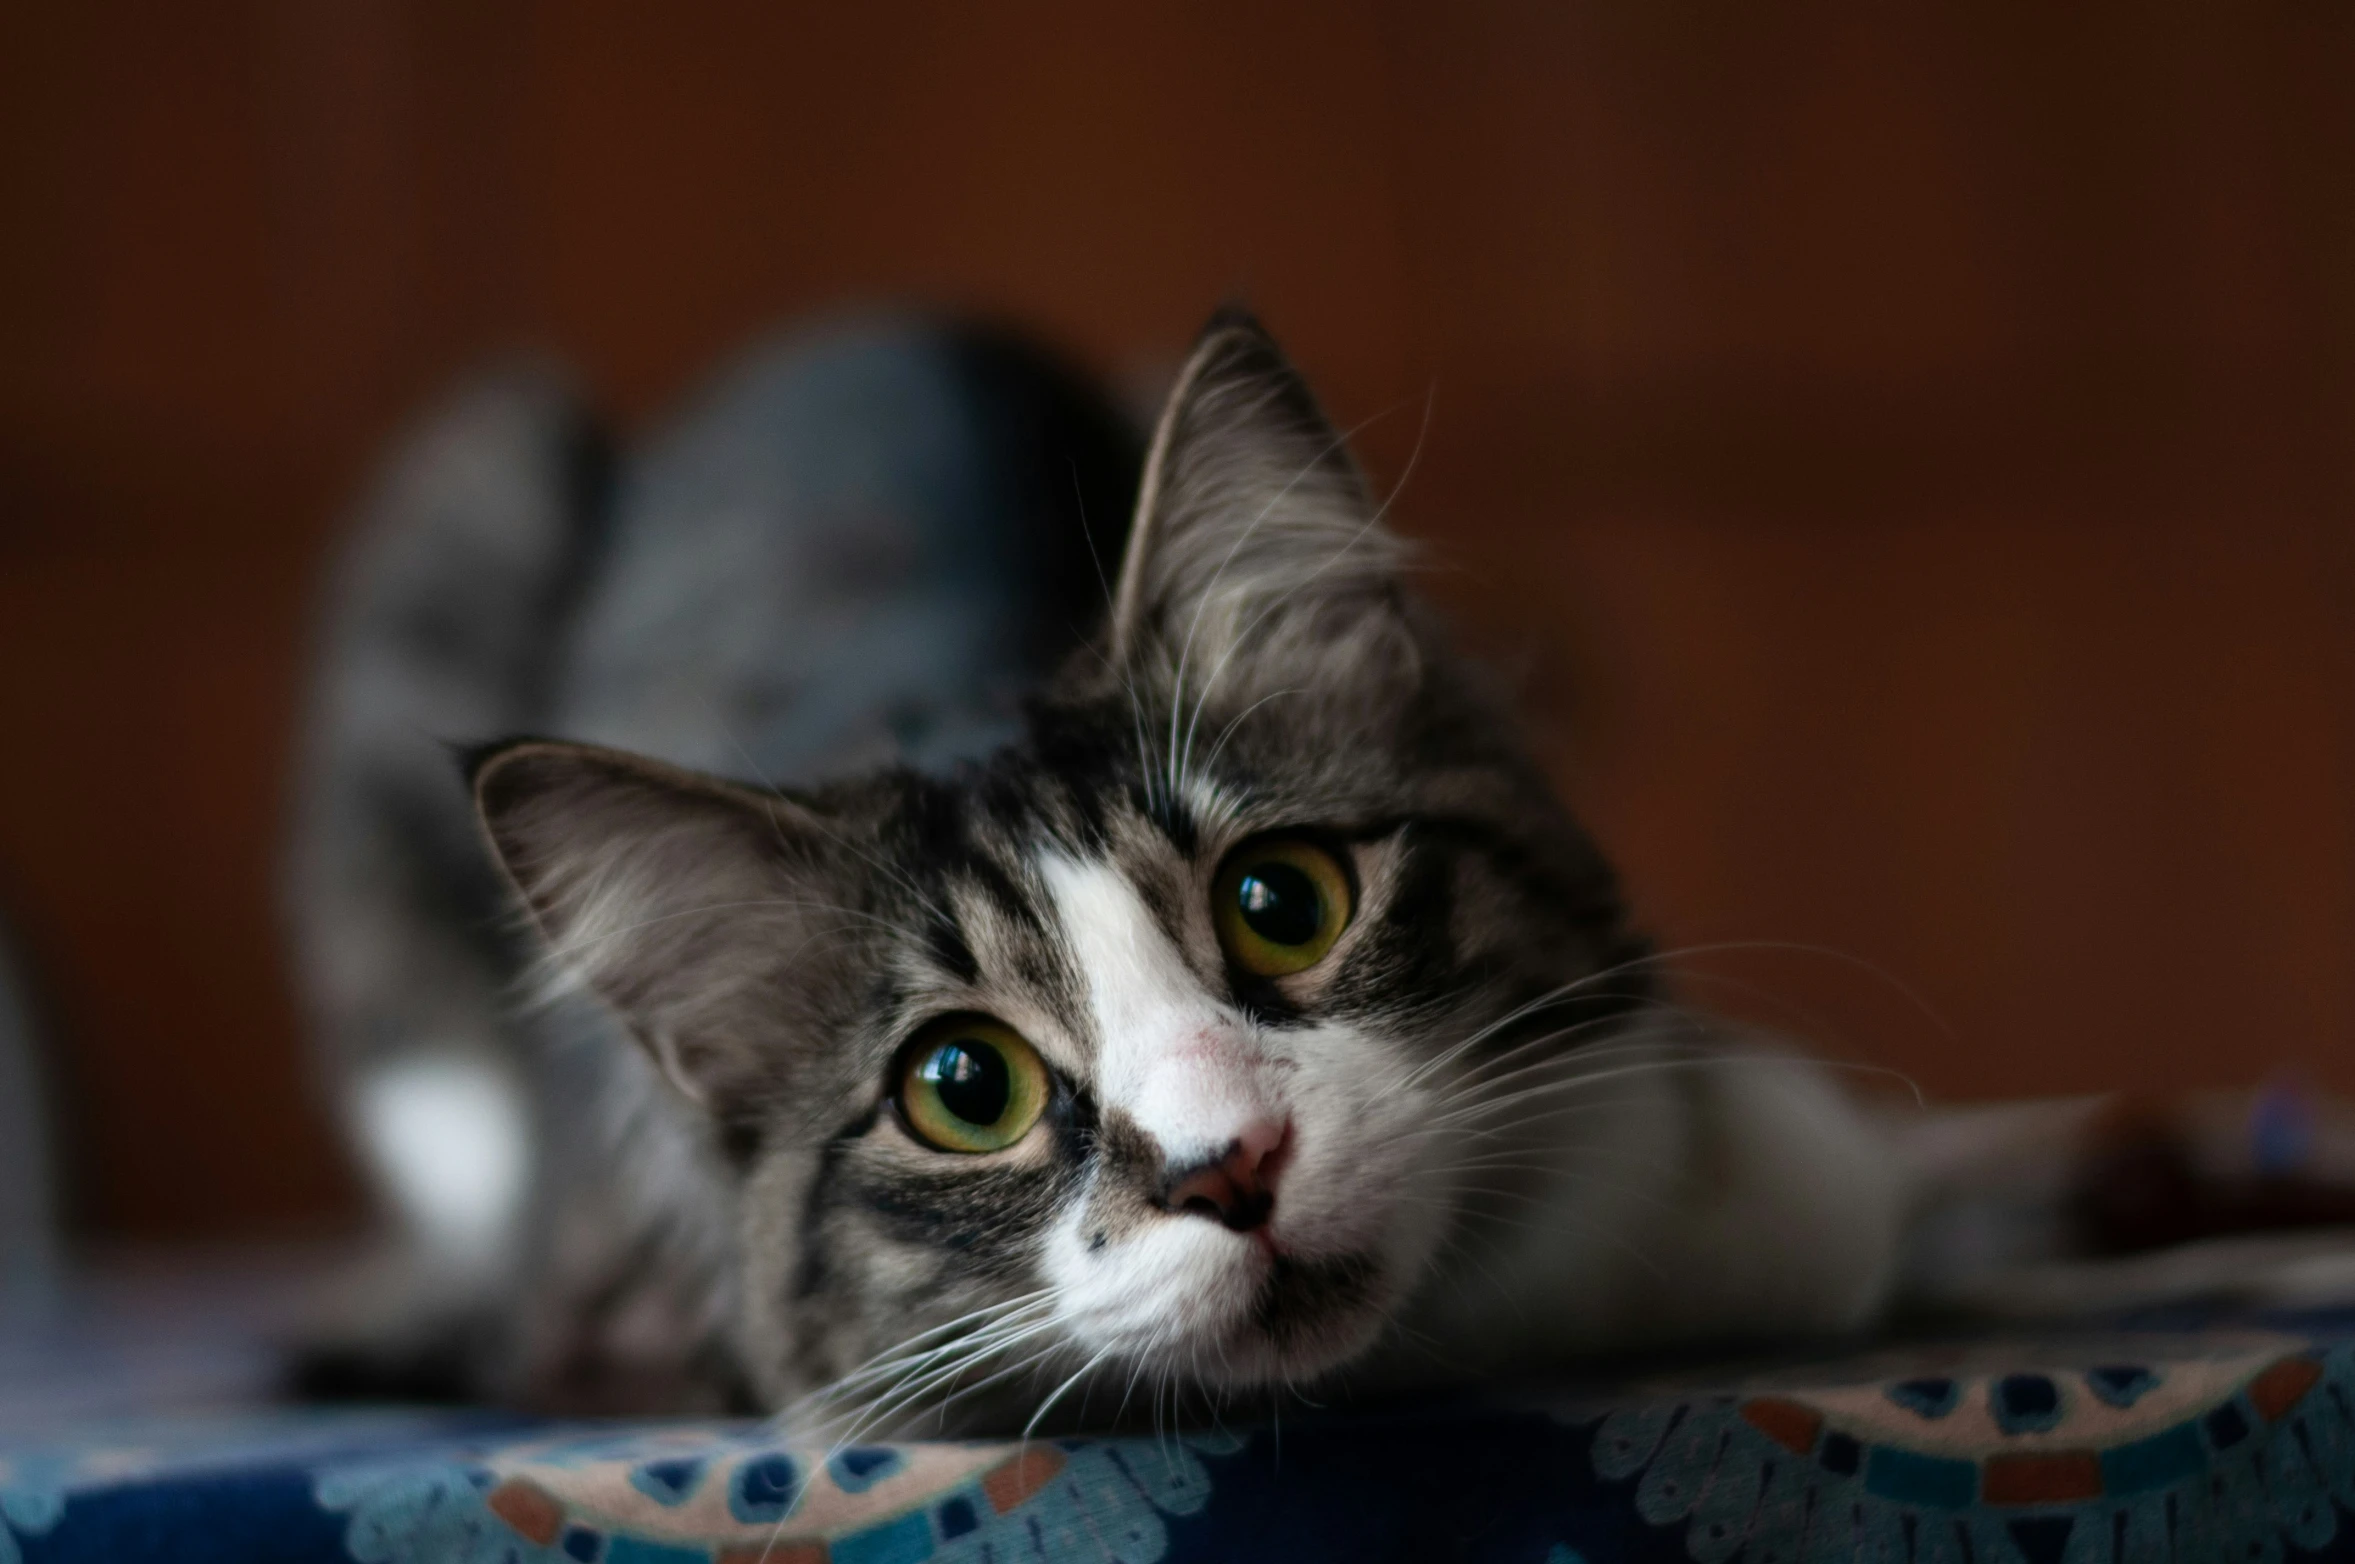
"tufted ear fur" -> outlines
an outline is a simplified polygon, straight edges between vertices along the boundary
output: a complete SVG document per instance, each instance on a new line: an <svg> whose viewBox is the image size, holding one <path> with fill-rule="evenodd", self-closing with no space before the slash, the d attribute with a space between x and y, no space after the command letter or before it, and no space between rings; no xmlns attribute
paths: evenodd
<svg viewBox="0 0 2355 1564"><path fill-rule="evenodd" d="M498 748L474 762L472 780L478 814L498 860L539 927L559 972L588 986L618 1011L678 1089L697 1104L724 1115L751 1110L780 1085L794 1039L824 1035L824 973L840 964L803 960L811 944L854 930L858 919L832 905L837 837L814 813L792 801L597 747L526 740Z"/></svg>
<svg viewBox="0 0 2355 1564"><path fill-rule="evenodd" d="M1405 546L1383 526L1360 471L1300 376L1256 320L1232 311L1213 319L1177 380L1155 432L1113 606L1109 659L1131 683L1233 711L1283 690L1347 696L1413 678L1418 652L1398 591Z"/></svg>

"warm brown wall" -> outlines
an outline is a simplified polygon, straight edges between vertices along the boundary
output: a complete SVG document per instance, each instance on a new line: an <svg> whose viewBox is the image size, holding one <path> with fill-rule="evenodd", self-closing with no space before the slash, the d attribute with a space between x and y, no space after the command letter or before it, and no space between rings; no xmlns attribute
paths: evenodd
<svg viewBox="0 0 2355 1564"><path fill-rule="evenodd" d="M1121 375L1167 363L1210 302L1240 291L1278 327L1394 476L1426 429L1400 514L1445 565L1436 584L1527 677L1566 778L1671 937L1821 943L1901 976L1935 1004L1951 1037L1853 967L1792 953L1740 966L1843 1048L1960 1095L2247 1079L2283 1061L2355 1088L2355 612L2355 114L2355 14L2336 6L2123 8L2110 18L2027 5L1826 12L1711 6L645 6L285 0L263 6L20 6L0 32L0 384L0 897L43 965L68 1052L86 1219L115 1233L228 1233L332 1216L351 1195L302 1085L268 887L308 581L336 510L388 426L477 354L522 340L555 346L636 421L762 322L855 300L914 296L1014 315Z"/></svg>

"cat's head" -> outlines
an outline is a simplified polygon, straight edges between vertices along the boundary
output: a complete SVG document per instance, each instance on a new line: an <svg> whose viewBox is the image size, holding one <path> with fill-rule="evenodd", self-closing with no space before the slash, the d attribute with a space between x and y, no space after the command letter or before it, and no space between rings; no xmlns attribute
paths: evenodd
<svg viewBox="0 0 2355 1564"><path fill-rule="evenodd" d="M496 750L477 766L476 794L494 846L559 958L622 1015L677 1090L706 1113L738 1186L743 1355L765 1393L779 1400L857 1369L898 1344L994 1351L961 1379L934 1373L932 1400L1006 1368L1018 1402L1091 1365L1104 1378L1241 1388L1310 1380L1366 1354L1433 1274L1475 1177L1463 1083L1532 1031L1496 1023L1538 1000L1539 1049L1575 1046L1577 1012L1542 1001L1634 954L1611 876L1525 753L1515 729L1404 588L1402 559L1341 439L1257 324L1225 317L1199 343L1159 423L1104 633L1037 702L1025 740L949 780L899 773L785 797L607 751L532 741ZM957 1350L896 1366L954 1369Z"/></svg>

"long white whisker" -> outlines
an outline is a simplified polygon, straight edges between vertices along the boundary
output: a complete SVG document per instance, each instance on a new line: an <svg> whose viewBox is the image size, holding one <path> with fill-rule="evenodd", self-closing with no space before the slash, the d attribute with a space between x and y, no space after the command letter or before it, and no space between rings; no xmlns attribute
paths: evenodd
<svg viewBox="0 0 2355 1564"><path fill-rule="evenodd" d="M1108 1346L1098 1351L1041 1402L1025 1425L1021 1435L1024 1445L1058 1400L1113 1352Z"/></svg>
<svg viewBox="0 0 2355 1564"><path fill-rule="evenodd" d="M883 1362L857 1376L838 1381L817 1404L822 1407L855 1395L863 1398L871 1409L878 1400L897 1394L899 1390L946 1365L977 1361L1050 1325L1053 1321L1027 1314L1009 1317L984 1329L930 1349Z"/></svg>
<svg viewBox="0 0 2355 1564"><path fill-rule="evenodd" d="M1594 1044L1563 1046L1571 1039L1598 1027L1624 1023L1625 1017L1611 1016L1575 1023L1538 1034L1482 1062L1447 1085L1437 1096L1436 1105L1446 1106L1536 1070L1588 1067L1613 1060L1652 1057L1671 1052L1715 1056L1715 1052L1698 1043L1675 1041L1656 1033Z"/></svg>
<svg viewBox="0 0 2355 1564"><path fill-rule="evenodd" d="M1056 1322L1049 1320L1032 1324L995 1341L981 1344L942 1366L913 1374L878 1394L844 1442L919 1404L931 1391L952 1385L990 1358L1001 1355L1053 1331ZM936 1410L944 1417L952 1402L1020 1369L1019 1364L957 1389L939 1403Z"/></svg>
<svg viewBox="0 0 2355 1564"><path fill-rule="evenodd" d="M1280 597L1269 602L1226 646L1197 696L1177 762L1177 779L1182 786L1190 764L1194 739L1202 714L1228 662L1249 640L1258 627L1286 600ZM1293 586L1296 590L1316 580L1380 527L1418 464L1430 424L1431 400L1426 398L1423 424L1399 482L1372 514L1318 568ZM1342 444L1394 409L1390 408L1359 424L1337 442ZM1181 676L1173 697L1180 704L1184 699L1181 658ZM1320 464L1331 451L1331 446L1317 458Z"/></svg>
<svg viewBox="0 0 2355 1564"><path fill-rule="evenodd" d="M1503 1089L1508 1084L1534 1075L1567 1070L1590 1070L1613 1061L1642 1060L1670 1057L1686 1060L1723 1057L1718 1051L1693 1042L1681 1044L1662 1039L1621 1046L1558 1049L1531 1060L1518 1051L1512 1056L1502 1056L1476 1073L1468 1074L1438 1098L1439 1107ZM1570 1027L1531 1041L1533 1045L1547 1045L1576 1034L1578 1027Z"/></svg>
<svg viewBox="0 0 2355 1564"><path fill-rule="evenodd" d="M1231 543L1229 549L1199 595L1172 681L1169 741L1169 790L1173 801L1182 790L1183 772L1179 765L1179 722L1185 703L1185 678L1193 644L1221 580L1248 540L1302 482L1318 470L1331 455L1346 448L1349 440L1375 420L1369 419L1347 431L1335 435L1317 454L1304 464L1267 502Z"/></svg>
<svg viewBox="0 0 2355 1564"><path fill-rule="evenodd" d="M1204 761L1202 769L1204 773L1214 773L1218 757L1243 721L1263 706L1281 697L1303 693L1302 689L1297 687L1278 690L1255 701L1226 724L1213 748Z"/></svg>
<svg viewBox="0 0 2355 1564"><path fill-rule="evenodd" d="M942 1349L937 1339L962 1331L986 1330L1038 1308L1051 1306L1051 1293L1046 1289L1038 1289L1011 1299L984 1305L894 1343L833 1380L793 1402L775 1416L779 1419L841 1395L845 1390L881 1372L891 1371L895 1364Z"/></svg>
<svg viewBox="0 0 2355 1564"><path fill-rule="evenodd" d="M1483 1026L1417 1068L1402 1084L1409 1087L1416 1084L1498 1033L1543 1010L1575 998L1582 998L1593 986L1648 963L1653 958L1643 957L1618 963L1559 986L1526 1002ZM1597 1021L1624 1020L1623 1013L1614 1013Z"/></svg>

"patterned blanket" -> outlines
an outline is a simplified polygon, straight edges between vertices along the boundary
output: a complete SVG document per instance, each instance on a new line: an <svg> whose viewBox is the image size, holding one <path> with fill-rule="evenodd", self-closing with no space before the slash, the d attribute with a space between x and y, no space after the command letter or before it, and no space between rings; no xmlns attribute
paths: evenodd
<svg viewBox="0 0 2355 1564"><path fill-rule="evenodd" d="M351 1560L366 1564L1024 1564L1443 1559L1531 1564L1849 1560L2037 1564L2355 1559L2355 1310L2188 1328L1912 1343L1827 1359L1676 1372L1613 1388L1126 1438L825 1447L750 1425L531 1426L478 1414L289 1411L126 1424L0 1448L0 1564Z"/></svg>

